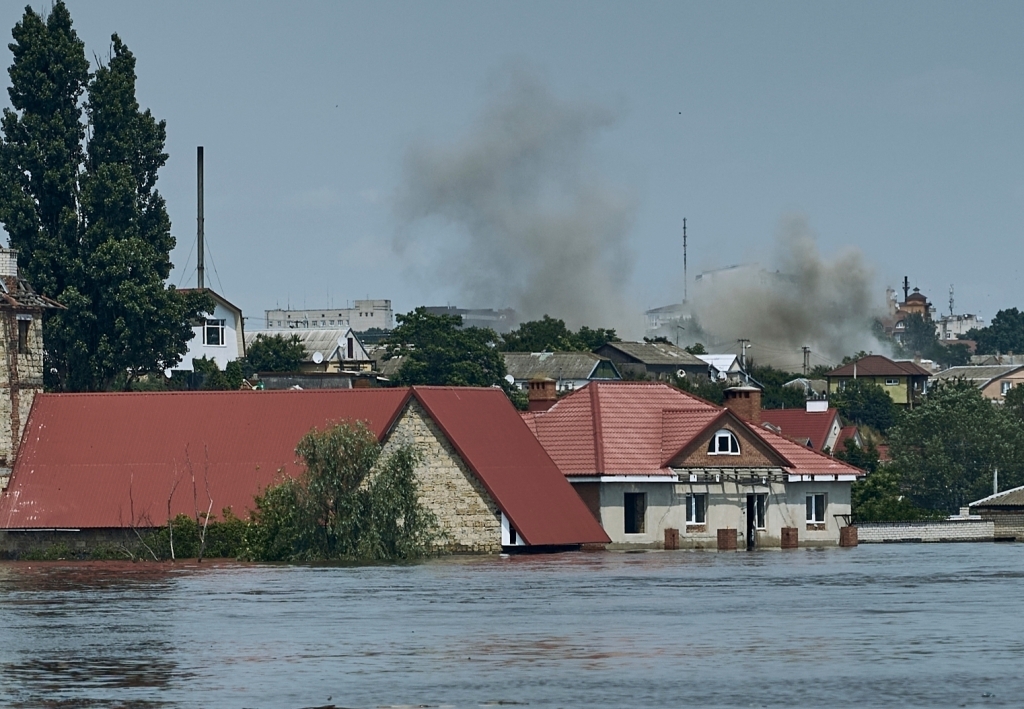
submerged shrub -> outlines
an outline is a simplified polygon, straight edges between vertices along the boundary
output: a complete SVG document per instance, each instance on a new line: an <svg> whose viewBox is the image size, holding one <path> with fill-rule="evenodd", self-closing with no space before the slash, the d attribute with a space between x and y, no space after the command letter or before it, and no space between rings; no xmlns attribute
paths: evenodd
<svg viewBox="0 0 1024 709"><path fill-rule="evenodd" d="M371 561L411 559L429 554L437 537L435 517L418 502L418 489L414 472L417 456L411 447L399 447L385 458L375 436L360 422L339 424L322 430L313 429L301 439L295 451L306 463L302 475L270 487L255 499L255 508L246 531L244 557L261 561L312 561L335 560Z"/></svg>

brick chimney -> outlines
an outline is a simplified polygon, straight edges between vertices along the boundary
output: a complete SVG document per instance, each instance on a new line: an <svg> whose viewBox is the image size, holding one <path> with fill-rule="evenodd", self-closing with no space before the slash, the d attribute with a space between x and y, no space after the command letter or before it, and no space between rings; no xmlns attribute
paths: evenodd
<svg viewBox="0 0 1024 709"><path fill-rule="evenodd" d="M540 412L545 411L555 404L557 400L556 383L553 379L547 378L532 379L528 384L528 392L529 406L528 410L531 412Z"/></svg>
<svg viewBox="0 0 1024 709"><path fill-rule="evenodd" d="M761 390L751 386L738 386L729 388L724 391L724 406L729 409L741 419L759 425L761 421Z"/></svg>

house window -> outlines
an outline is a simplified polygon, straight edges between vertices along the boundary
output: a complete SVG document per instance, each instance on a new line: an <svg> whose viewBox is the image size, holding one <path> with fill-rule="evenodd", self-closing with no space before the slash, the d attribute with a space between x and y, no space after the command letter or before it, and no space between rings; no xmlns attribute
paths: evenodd
<svg viewBox="0 0 1024 709"><path fill-rule="evenodd" d="M686 497L686 520L687 525L702 525L706 524L706 505L707 495L702 493L700 494L688 494Z"/></svg>
<svg viewBox="0 0 1024 709"><path fill-rule="evenodd" d="M898 378L888 378L884 381L886 386L897 386L901 383Z"/></svg>
<svg viewBox="0 0 1024 709"><path fill-rule="evenodd" d="M1001 394L1005 396L1009 392L1013 385L1013 382L1009 381L1005 381L1001 383Z"/></svg>
<svg viewBox="0 0 1024 709"><path fill-rule="evenodd" d="M624 532L627 534L641 534L645 532L646 500L646 493L624 493Z"/></svg>
<svg viewBox="0 0 1024 709"><path fill-rule="evenodd" d="M806 495L806 520L808 524L825 524L826 496L824 493L817 493Z"/></svg>
<svg viewBox="0 0 1024 709"><path fill-rule="evenodd" d="M18 354L24 355L30 353L28 340L31 321L32 320L19 317L17 321L18 327Z"/></svg>
<svg viewBox="0 0 1024 709"><path fill-rule="evenodd" d="M224 339L225 319L206 319L204 329L204 344L212 346L223 346L225 343Z"/></svg>
<svg viewBox="0 0 1024 709"><path fill-rule="evenodd" d="M732 432L723 428L716 433L709 443L707 451L709 455L740 455L740 450L738 440Z"/></svg>

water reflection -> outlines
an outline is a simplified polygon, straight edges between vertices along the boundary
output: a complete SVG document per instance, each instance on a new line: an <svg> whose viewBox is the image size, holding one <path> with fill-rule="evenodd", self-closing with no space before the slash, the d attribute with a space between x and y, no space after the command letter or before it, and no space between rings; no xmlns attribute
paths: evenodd
<svg viewBox="0 0 1024 709"><path fill-rule="evenodd" d="M869 706L1011 706L1024 692L1018 665L1024 646L1016 621L1024 607L1024 545L907 545L818 552L591 554L502 558L453 558L400 567L278 567L220 564L0 563L0 704L27 707L368 707L385 705L476 706L523 704L535 706L818 706L838 703Z"/></svg>

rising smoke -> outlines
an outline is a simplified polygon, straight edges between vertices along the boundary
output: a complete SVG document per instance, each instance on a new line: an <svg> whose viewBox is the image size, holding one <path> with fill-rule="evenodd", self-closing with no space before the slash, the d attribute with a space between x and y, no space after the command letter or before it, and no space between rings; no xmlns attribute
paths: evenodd
<svg viewBox="0 0 1024 709"><path fill-rule="evenodd" d="M626 242L636 206L631 194L602 180L594 160L594 141L616 121L614 112L599 104L559 100L535 75L521 69L506 70L495 83L482 112L466 137L447 145L415 144L407 154L403 184L397 203L401 227L394 244L421 275L424 267L444 284L455 286L466 307L514 307L524 319L536 319L547 313L565 320L569 326L616 327L622 332L635 334L642 320L624 292L634 261Z"/></svg>
<svg viewBox="0 0 1024 709"><path fill-rule="evenodd" d="M839 362L843 356L862 350L889 354L872 332L873 321L881 314L872 271L859 252L851 249L830 260L822 257L817 248L814 234L802 216L784 218L778 233L773 268L764 269L754 266L718 271L701 278L692 289L692 311L716 351L736 351L738 338L751 339L754 360L798 371L802 362L802 346L809 346L812 352L812 364Z"/></svg>

